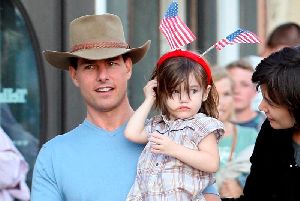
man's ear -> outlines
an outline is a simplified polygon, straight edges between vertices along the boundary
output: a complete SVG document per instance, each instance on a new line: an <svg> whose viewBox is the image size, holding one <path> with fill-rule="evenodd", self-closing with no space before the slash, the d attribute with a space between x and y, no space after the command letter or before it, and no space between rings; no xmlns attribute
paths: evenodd
<svg viewBox="0 0 300 201"><path fill-rule="evenodd" d="M204 90L202 101L206 101L210 92L211 88L211 85L208 85L205 91Z"/></svg>
<svg viewBox="0 0 300 201"><path fill-rule="evenodd" d="M77 71L71 66L69 66L69 74L74 84L74 85L78 87L79 85L77 78Z"/></svg>
<svg viewBox="0 0 300 201"><path fill-rule="evenodd" d="M125 61L124 61L127 72L127 79L130 79L132 74L132 70L133 66L132 61L130 57L127 57Z"/></svg>

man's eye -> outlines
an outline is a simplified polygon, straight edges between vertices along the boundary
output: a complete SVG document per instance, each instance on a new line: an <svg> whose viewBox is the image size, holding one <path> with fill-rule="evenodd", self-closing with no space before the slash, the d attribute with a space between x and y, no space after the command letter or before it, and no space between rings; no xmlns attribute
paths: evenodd
<svg viewBox="0 0 300 201"><path fill-rule="evenodd" d="M224 96L232 96L232 93L228 92L226 92L225 91Z"/></svg>
<svg viewBox="0 0 300 201"><path fill-rule="evenodd" d="M108 61L107 63L109 66L113 66L117 65L117 62L112 61Z"/></svg>
<svg viewBox="0 0 300 201"><path fill-rule="evenodd" d="M91 64L88 65L87 64L84 68L88 70L91 69L95 69L95 65Z"/></svg>

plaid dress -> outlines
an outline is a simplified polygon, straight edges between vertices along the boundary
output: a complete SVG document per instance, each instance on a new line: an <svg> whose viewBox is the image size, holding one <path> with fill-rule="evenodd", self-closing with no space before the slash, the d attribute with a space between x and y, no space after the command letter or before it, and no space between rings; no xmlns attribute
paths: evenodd
<svg viewBox="0 0 300 201"><path fill-rule="evenodd" d="M151 152L151 142L148 142L140 156L137 167L137 173L135 181L127 197L127 201L178 201L205 200L202 194L202 192L207 186L215 181L214 174L201 171L190 166L173 157L162 154L156 154ZM199 142L210 133L214 133L218 141L224 132L223 125L219 120L209 117L202 113L198 113L193 117L186 119L178 119L174 121L169 121L164 115L156 116L147 121L146 124L145 129L148 134L148 138L155 131L161 134L166 135L175 142L191 149L197 150Z"/></svg>

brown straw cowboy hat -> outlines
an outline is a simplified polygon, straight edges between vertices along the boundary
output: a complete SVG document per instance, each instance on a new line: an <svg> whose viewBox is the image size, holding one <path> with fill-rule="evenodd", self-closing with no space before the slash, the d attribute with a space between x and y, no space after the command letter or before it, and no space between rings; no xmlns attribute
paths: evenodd
<svg viewBox="0 0 300 201"><path fill-rule="evenodd" d="M65 52L51 51L47 50L43 52L46 59L50 64L60 69L67 70L69 69L70 62L70 58L82 58L92 60L98 60L110 58L125 54L131 58L133 63L137 63L146 53L150 46L150 39L140 47L136 48L130 48L128 44L125 41L124 33L122 24L120 19L118 16L111 14L104 14L102 15L89 15L80 17L72 21L70 25L70 40L71 52Z"/></svg>

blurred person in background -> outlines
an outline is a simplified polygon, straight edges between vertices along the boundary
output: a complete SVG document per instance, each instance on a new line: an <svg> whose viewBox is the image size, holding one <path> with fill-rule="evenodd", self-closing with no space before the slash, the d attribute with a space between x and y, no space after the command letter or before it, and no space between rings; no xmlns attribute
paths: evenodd
<svg viewBox="0 0 300 201"><path fill-rule="evenodd" d="M261 125L265 119L265 115L261 112L253 109L252 104L256 96L257 92L255 88L255 85L251 82L251 78L254 71L253 66L248 62L243 60L239 60L229 64L225 67L232 79L234 83L234 105L235 115L232 121L237 124L241 126L255 128L258 132L261 126Z"/></svg>
<svg viewBox="0 0 300 201"><path fill-rule="evenodd" d="M252 55L246 56L242 58L241 59L242 62L246 62L248 63L255 69L257 65L261 62L262 59L268 56L272 53L286 47L296 46L300 44L300 26L296 23L292 22L288 22L278 26L271 32L266 40L264 47L262 51L261 56ZM252 102L252 107L254 110L258 110L258 106L262 99L262 96L259 92L255 97Z"/></svg>
<svg viewBox="0 0 300 201"><path fill-rule="evenodd" d="M9 104L5 103L0 103L0 125L3 130L8 136L12 141L14 145L26 160L29 166L29 170L27 176L26 181L29 186L31 185L32 176L33 168L37 155L39 147L39 142L38 140L33 134L26 130L24 128L16 119L12 113L11 108L10 110Z"/></svg>
<svg viewBox="0 0 300 201"><path fill-rule="evenodd" d="M231 122L234 115L233 82L228 73L224 68L216 67L212 69L214 82L219 95L219 103L218 108L219 116L219 120L223 122L225 130L225 134L221 139L219 143L220 167L216 175L216 181L221 197L239 197L242 193L246 177L250 171L250 161L249 159L252 153L254 144L257 136L257 131L253 128L239 126Z"/></svg>
<svg viewBox="0 0 300 201"><path fill-rule="evenodd" d="M24 201L29 201L30 195L29 189L25 181L28 170L28 165L24 158L16 148L13 144L11 140L3 130L0 126L0 201L12 201L16 199Z"/></svg>
<svg viewBox="0 0 300 201"><path fill-rule="evenodd" d="M287 47L296 46L300 44L300 26L297 24L293 22L287 22L276 27L267 38L265 46L261 54L262 57L264 58L268 56L272 53L277 51L283 48L283 47Z"/></svg>

